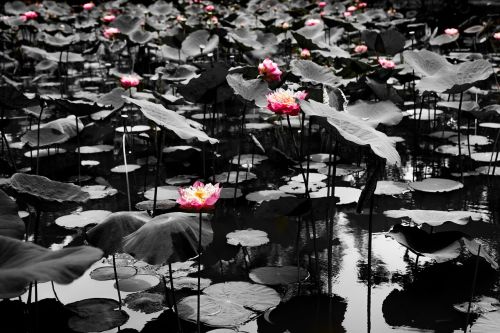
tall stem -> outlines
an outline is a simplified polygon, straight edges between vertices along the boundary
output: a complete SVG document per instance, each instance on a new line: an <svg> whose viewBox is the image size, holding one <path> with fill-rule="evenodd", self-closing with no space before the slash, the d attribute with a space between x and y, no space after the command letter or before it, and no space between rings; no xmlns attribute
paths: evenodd
<svg viewBox="0 0 500 333"><path fill-rule="evenodd" d="M457 124L458 130L457 128L458 142L459 166L460 168L461 182L463 182L463 162L461 150L461 130L460 126L461 120L461 112L463 96L463 92L461 92L460 95L458 112L457 117Z"/></svg>
<svg viewBox="0 0 500 333"><path fill-rule="evenodd" d="M126 153L126 134L124 133L122 137L123 158L124 160L125 170L126 182L127 190L128 208L130 212L132 210L131 205L130 186L129 182L128 167ZM145 158L148 159L148 157Z"/></svg>
<svg viewBox="0 0 500 333"><path fill-rule="evenodd" d="M201 288L201 278L200 274L201 270L201 264L202 242L202 213L200 210L199 215L199 224L198 245L198 264L197 285L197 333L201 333L200 311L201 306L200 302Z"/></svg>
<svg viewBox="0 0 500 333"><path fill-rule="evenodd" d="M163 148L162 150L163 140L163 130L160 130L160 134L157 145L158 154L157 155L157 161L155 173L155 187L154 191L153 210L153 216L157 216L156 215L157 195L159 182L160 167L161 163L162 155Z"/></svg>
<svg viewBox="0 0 500 333"><path fill-rule="evenodd" d="M112 258L114 274L115 281L117 292L119 305L119 309L121 312L122 306L122 302L120 290L118 277L116 265L116 258L114 253L113 252Z"/></svg>
<svg viewBox="0 0 500 333"><path fill-rule="evenodd" d="M170 286L173 302L174 312L175 310L176 315L178 330L180 332L182 332L182 326L181 328L180 318L178 314L177 304L176 299L174 286L173 282L173 278L172 267L171 263L168 264L169 268L169 272Z"/></svg>

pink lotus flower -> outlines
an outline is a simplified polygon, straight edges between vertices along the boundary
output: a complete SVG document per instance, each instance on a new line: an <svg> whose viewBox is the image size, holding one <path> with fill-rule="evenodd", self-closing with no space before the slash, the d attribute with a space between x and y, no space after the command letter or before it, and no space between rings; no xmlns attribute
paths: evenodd
<svg viewBox="0 0 500 333"><path fill-rule="evenodd" d="M107 37L105 38L110 39L114 37L115 35L120 33L120 30L118 28L110 27L111 28L106 28L103 33L104 37Z"/></svg>
<svg viewBox="0 0 500 333"><path fill-rule="evenodd" d="M38 17L38 13L34 11L28 11L24 13L21 16L23 20L24 21L36 19Z"/></svg>
<svg viewBox="0 0 500 333"><path fill-rule="evenodd" d="M500 40L500 32L497 32L493 34L493 38L497 40Z"/></svg>
<svg viewBox="0 0 500 333"><path fill-rule="evenodd" d="M186 21L187 20L185 16L179 14L179 15L176 16L176 21L180 23L182 23Z"/></svg>
<svg viewBox="0 0 500 333"><path fill-rule="evenodd" d="M220 22L219 21L217 17L215 16L213 16L210 18L211 24L216 25Z"/></svg>
<svg viewBox="0 0 500 333"><path fill-rule="evenodd" d="M357 8L359 9L368 7L367 6L367 3L365 2L361 2L357 4Z"/></svg>
<svg viewBox="0 0 500 333"><path fill-rule="evenodd" d="M176 201L182 208L192 210L199 210L208 208L212 208L220 197L220 193L222 189L218 184L213 185L211 184L205 184L197 180L193 185L188 188L179 188L179 192L180 198Z"/></svg>
<svg viewBox="0 0 500 333"><path fill-rule="evenodd" d="M289 29L290 26L288 22L283 22L281 26L281 28L285 30Z"/></svg>
<svg viewBox="0 0 500 333"><path fill-rule="evenodd" d="M353 12L357 10L358 8L355 6L349 6L347 9L348 12Z"/></svg>
<svg viewBox="0 0 500 333"><path fill-rule="evenodd" d="M361 54L367 52L368 48L366 45L358 45L354 48L354 52L358 54Z"/></svg>
<svg viewBox="0 0 500 333"><path fill-rule="evenodd" d="M266 58L263 62L258 65L258 71L260 76L266 81L271 82L276 81L280 81L282 73L277 64L268 58Z"/></svg>
<svg viewBox="0 0 500 333"><path fill-rule="evenodd" d="M324 1L322 1L318 3L319 8L323 8L327 6L327 3Z"/></svg>
<svg viewBox="0 0 500 333"><path fill-rule="evenodd" d="M92 2L88 2L88 3L83 4L83 9L88 11L92 10L95 6L96 5Z"/></svg>
<svg viewBox="0 0 500 333"><path fill-rule="evenodd" d="M208 12L213 12L215 9L216 8L212 5L209 5L205 6L205 11Z"/></svg>
<svg viewBox="0 0 500 333"><path fill-rule="evenodd" d="M291 90L285 90L281 88L266 96L268 104L267 103L267 108L271 111L279 115L283 114L285 115L294 116L299 115L300 107L297 100L303 100L308 96L307 92L301 91L295 93Z"/></svg>
<svg viewBox="0 0 500 333"><path fill-rule="evenodd" d="M317 19L309 19L305 21L305 26L315 26L321 23L321 20Z"/></svg>
<svg viewBox="0 0 500 333"><path fill-rule="evenodd" d="M137 77L129 75L121 77L120 82L123 88L127 89L129 88L138 86L140 82L140 79Z"/></svg>
<svg viewBox="0 0 500 333"><path fill-rule="evenodd" d="M351 17L352 15L352 13L348 11L347 11L343 13L343 16L346 17Z"/></svg>
<svg viewBox="0 0 500 333"><path fill-rule="evenodd" d="M444 33L449 36L454 36L458 34L459 33L458 29L454 28L448 28L444 30Z"/></svg>
<svg viewBox="0 0 500 333"><path fill-rule="evenodd" d="M381 66L385 69L393 69L395 68L395 64L392 60L388 60L384 58L379 58L378 61Z"/></svg>
<svg viewBox="0 0 500 333"><path fill-rule="evenodd" d="M304 48L304 49L301 50L300 57L302 59L309 59L311 58L311 54L309 50Z"/></svg>
<svg viewBox="0 0 500 333"><path fill-rule="evenodd" d="M110 23L114 21L116 18L116 16L111 14L103 16L102 21L106 23Z"/></svg>

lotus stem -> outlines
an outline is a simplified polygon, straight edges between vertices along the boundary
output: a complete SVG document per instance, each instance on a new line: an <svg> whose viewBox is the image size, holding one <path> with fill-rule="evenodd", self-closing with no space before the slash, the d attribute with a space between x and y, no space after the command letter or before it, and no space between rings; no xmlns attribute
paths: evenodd
<svg viewBox="0 0 500 333"><path fill-rule="evenodd" d="M59 298L55 289L55 285L53 281L51 281L51 287L55 298L57 302L61 303Z"/></svg>
<svg viewBox="0 0 500 333"><path fill-rule="evenodd" d="M156 173L155 178L155 188L154 192L153 209L153 218L156 214L157 196L157 194L159 181L160 165L161 162L163 149L162 150L163 138L163 130L160 130L160 134L159 139L157 144L158 150L158 155L155 173Z"/></svg>
<svg viewBox="0 0 500 333"><path fill-rule="evenodd" d="M473 278L471 289L471 293L468 305L467 311L467 315L464 329L464 333L466 332L469 323L470 315L471 308L475 292L475 288L477 280L479 261L481 250L481 244L479 244L478 249L475 265L474 273Z"/></svg>
<svg viewBox="0 0 500 333"><path fill-rule="evenodd" d="M122 302L120 290L119 286L118 273L117 275L116 260L115 253L113 253L112 258L114 274L115 281L117 292L119 305L119 309L121 312L122 308Z"/></svg>
<svg viewBox="0 0 500 333"><path fill-rule="evenodd" d="M81 162L80 145L79 130L78 117L75 115L77 140L78 161L78 183L81 187L81 182L80 178L81 172Z"/></svg>
<svg viewBox="0 0 500 333"><path fill-rule="evenodd" d="M333 275L332 262L333 255L332 250L333 226L335 211L336 204L335 197L335 182L337 161L338 147L338 140L336 140L335 145L333 149L333 162L332 159L331 136L330 134L329 157L328 182L327 195L328 208L326 222L327 220L328 254L327 252L328 264L328 293L331 297L332 291L332 279ZM330 206L333 200L333 208L331 211Z"/></svg>
<svg viewBox="0 0 500 333"><path fill-rule="evenodd" d="M300 242L301 230L301 219L302 218L298 217L297 222L297 233L296 242L297 262L297 280L298 286L297 295L300 295L301 291L301 287L300 270L300 251L299 246Z"/></svg>
<svg viewBox="0 0 500 333"><path fill-rule="evenodd" d="M292 138L293 145L295 149L297 155L299 167L303 180L305 188L305 193L304 193L307 198L309 198L309 190L307 182L308 178L307 178L302 164L301 157L302 159L301 154L298 146L295 140L295 138L293 132L292 126L291 125L290 118L287 114L287 122L291 138Z"/></svg>
<svg viewBox="0 0 500 333"><path fill-rule="evenodd" d="M37 127L37 149L36 170L36 174L39 175L39 164L40 140L40 129L42 116L44 108L44 104L42 100L41 105L41 109L38 120Z"/></svg>
<svg viewBox="0 0 500 333"><path fill-rule="evenodd" d="M241 143L243 136L245 121L247 107L247 103L245 99L244 103L244 107L242 113L242 118L240 128L240 134L238 140L238 157L236 171L236 179L234 192L233 197L233 202L234 200L235 202L237 193L239 177L240 164L241 160L241 152L242 146L241 148ZM229 180L229 176L228 174L228 178Z"/></svg>
<svg viewBox="0 0 500 333"><path fill-rule="evenodd" d="M122 136L122 144L123 156L125 168L126 185L127 189L128 208L130 212L132 210L131 203L130 188L128 172L128 167L126 153L126 135L125 132Z"/></svg>
<svg viewBox="0 0 500 333"><path fill-rule="evenodd" d="M463 163L461 149L461 132L460 134L461 113L463 97L463 92L460 93L459 106L457 116L457 123L458 131L457 129L458 143L459 162L460 172L461 181L463 184Z"/></svg>
<svg viewBox="0 0 500 333"><path fill-rule="evenodd" d="M182 329L180 319L178 313L177 305L173 280L172 266L170 262L168 265L169 267L169 271L170 287L173 301L173 307L176 315L178 330L180 332L182 332Z"/></svg>

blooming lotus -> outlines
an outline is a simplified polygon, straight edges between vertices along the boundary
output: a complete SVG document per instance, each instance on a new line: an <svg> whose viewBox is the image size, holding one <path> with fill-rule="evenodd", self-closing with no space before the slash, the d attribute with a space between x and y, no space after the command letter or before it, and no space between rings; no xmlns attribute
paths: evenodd
<svg viewBox="0 0 500 333"><path fill-rule="evenodd" d="M35 19L38 17L38 13L34 11L28 11L24 13L21 16L24 21Z"/></svg>
<svg viewBox="0 0 500 333"><path fill-rule="evenodd" d="M311 58L311 54L309 50L304 48L304 49L301 50L300 57L302 59L309 59Z"/></svg>
<svg viewBox="0 0 500 333"><path fill-rule="evenodd" d="M395 67L395 63L391 60L390 60L383 58L379 58L378 61L381 66L385 69L394 69Z"/></svg>
<svg viewBox="0 0 500 333"><path fill-rule="evenodd" d="M357 4L357 8L359 9L367 7L367 3L365 2L361 2Z"/></svg>
<svg viewBox="0 0 500 333"><path fill-rule="evenodd" d="M116 16L111 14L107 15L105 15L102 19L102 21L106 23L110 23L114 21L116 18Z"/></svg>
<svg viewBox="0 0 500 333"><path fill-rule="evenodd" d="M88 11L92 10L95 6L96 5L92 2L88 2L88 3L83 4L83 9Z"/></svg>
<svg viewBox="0 0 500 333"><path fill-rule="evenodd" d="M361 54L367 52L368 48L366 45L358 45L354 48L354 52L358 54Z"/></svg>
<svg viewBox="0 0 500 333"><path fill-rule="evenodd" d="M197 180L193 185L187 188L179 188L179 193L180 197L177 202L182 208L190 210L199 210L213 207L219 198L222 189L218 183L214 185L209 183L210 184L205 184Z"/></svg>
<svg viewBox="0 0 500 333"><path fill-rule="evenodd" d="M318 3L319 8L323 8L327 6L327 3L324 1L322 1Z"/></svg>
<svg viewBox="0 0 500 333"><path fill-rule="evenodd" d="M215 10L215 6L211 5L207 5L206 7L205 5L205 11L208 12L213 12Z"/></svg>
<svg viewBox="0 0 500 333"><path fill-rule="evenodd" d="M269 82L278 81L280 81L282 73L277 64L268 58L266 58L263 62L258 65L259 76L260 75L265 80Z"/></svg>
<svg viewBox="0 0 500 333"><path fill-rule="evenodd" d="M448 28L444 30L444 33L449 36L454 36L458 34L459 33L458 29L454 28Z"/></svg>
<svg viewBox="0 0 500 333"><path fill-rule="evenodd" d="M308 26L315 26L321 23L321 20L317 19L309 19L305 21L305 25Z"/></svg>
<svg viewBox="0 0 500 333"><path fill-rule="evenodd" d="M493 38L497 40L500 40L500 32L497 32L493 34Z"/></svg>
<svg viewBox="0 0 500 333"><path fill-rule="evenodd" d="M114 37L115 35L120 33L120 30L118 28L110 27L111 28L106 28L103 33L104 36L109 39Z"/></svg>
<svg viewBox="0 0 500 333"><path fill-rule="evenodd" d="M217 25L219 22L218 18L216 16L212 16L210 19L210 23L214 25Z"/></svg>
<svg viewBox="0 0 500 333"><path fill-rule="evenodd" d="M349 6L347 9L348 12L353 12L357 10L358 8L355 6Z"/></svg>
<svg viewBox="0 0 500 333"><path fill-rule="evenodd" d="M343 15L344 17L348 17L352 16L352 13L348 11L344 12Z"/></svg>
<svg viewBox="0 0 500 333"><path fill-rule="evenodd" d="M288 22L283 22L283 24L281 26L282 29L285 30L289 29L290 26Z"/></svg>
<svg viewBox="0 0 500 333"><path fill-rule="evenodd" d="M294 93L291 89L285 90L281 88L266 96L268 104L267 103L267 108L271 111L279 115L283 114L285 115L294 116L299 115L300 107L297 100L303 100L308 96L307 92L301 91Z"/></svg>
<svg viewBox="0 0 500 333"><path fill-rule="evenodd" d="M120 82L123 88L127 89L129 88L138 86L140 82L140 80L138 77L127 75L129 76L125 76L121 77Z"/></svg>

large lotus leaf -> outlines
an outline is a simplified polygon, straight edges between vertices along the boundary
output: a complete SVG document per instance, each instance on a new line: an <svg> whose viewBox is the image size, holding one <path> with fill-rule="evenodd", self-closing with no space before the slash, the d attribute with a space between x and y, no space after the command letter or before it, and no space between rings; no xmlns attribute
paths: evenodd
<svg viewBox="0 0 500 333"><path fill-rule="evenodd" d="M9 14L16 15L22 14L23 13L29 10L27 6L24 2L16 0L16 1L9 2L11 1L5 3L4 8L5 12Z"/></svg>
<svg viewBox="0 0 500 333"><path fill-rule="evenodd" d="M18 209L16 203L4 192L0 189L0 236L5 236L14 238L18 239L22 239L24 235L25 230L25 226L23 220L19 217L18 213Z"/></svg>
<svg viewBox="0 0 500 333"><path fill-rule="evenodd" d="M202 294L200 297L200 321L208 326L219 327L236 327L250 320L255 314L251 311L245 308L239 304L218 299ZM187 321L196 322L197 318L197 296L188 296L180 301L177 306L179 317Z"/></svg>
<svg viewBox="0 0 500 333"><path fill-rule="evenodd" d="M13 86L9 84L3 86L0 90L0 105L2 109L11 109L24 108L29 106L37 101L28 98L23 94L19 90Z"/></svg>
<svg viewBox="0 0 500 333"><path fill-rule="evenodd" d="M260 284L269 285L287 285L293 283L298 283L298 282L306 279L309 275L308 271L303 268L299 268L295 266L269 266L265 267L261 267L253 269L249 274L249 278L256 283Z"/></svg>
<svg viewBox="0 0 500 333"><path fill-rule="evenodd" d="M101 105L112 105L113 108L110 110L101 110L94 113L90 115L93 120L102 120L108 117L123 107L125 103L124 99L122 98L125 93L125 89L118 87L94 100L97 103Z"/></svg>
<svg viewBox="0 0 500 333"><path fill-rule="evenodd" d="M417 89L421 91L433 91L439 93L447 93L451 94L458 93L462 93L476 84L480 81L488 79L493 72L491 64L486 60L480 60L461 63L457 65L447 66L440 69L433 75L422 78L417 84Z"/></svg>
<svg viewBox="0 0 500 333"><path fill-rule="evenodd" d="M45 43L52 46L56 47L60 47L67 46L71 44L79 41L79 35L75 34L67 37L61 33L59 32L54 35L52 35L45 33L41 36L41 40Z"/></svg>
<svg viewBox="0 0 500 333"><path fill-rule="evenodd" d="M77 132L75 116L71 115L64 118L60 118L41 125L41 128L51 128L56 130L67 135L71 138L76 137ZM84 127L82 121L78 119L78 129L81 131Z"/></svg>
<svg viewBox="0 0 500 333"><path fill-rule="evenodd" d="M291 72L295 75L299 77L305 82L310 82L316 84L322 84L333 87L337 85L340 81L338 77L337 78L331 69L317 64L312 61L308 60L293 60L290 64Z"/></svg>
<svg viewBox="0 0 500 333"><path fill-rule="evenodd" d="M66 134L61 132L56 129L50 128L40 128L40 130L30 130L25 133L21 138L21 142L29 144L32 147L43 147L55 144L60 144L66 142L70 137Z"/></svg>
<svg viewBox="0 0 500 333"><path fill-rule="evenodd" d="M378 82L374 80L367 77L366 79L366 83L370 88L378 99L382 101L388 100L396 104L403 104L403 100L396 90L392 86L385 83Z"/></svg>
<svg viewBox="0 0 500 333"><path fill-rule="evenodd" d="M162 68L161 75L161 79L170 82L176 82L187 83L191 79L197 76L196 71L198 70L195 66L189 65L181 65L176 67L174 71L167 71L166 68ZM172 95L172 97L176 97Z"/></svg>
<svg viewBox="0 0 500 333"><path fill-rule="evenodd" d="M68 327L74 331L79 332L98 332L107 331L125 324L129 320L129 315L124 311L119 309L119 304L116 300L101 298L90 298L65 305L65 308L75 314L68 319Z"/></svg>
<svg viewBox="0 0 500 333"><path fill-rule="evenodd" d="M454 259L461 255L463 249L468 250L472 255L477 255L479 250L479 244L464 233L457 231L449 231L437 232L430 234L423 230L417 227L403 226L399 224L393 227L388 233L388 236L392 238L402 245L416 253L433 259L440 263ZM496 270L499 266L494 259L490 257L488 253L481 247L479 254L482 257Z"/></svg>
<svg viewBox="0 0 500 333"><path fill-rule="evenodd" d="M132 255L137 259L142 260L154 265L182 261L195 257L198 253L198 241L199 225L198 214L175 212L158 215L133 233L124 238L123 249L128 253ZM204 249L213 241L213 232L208 221L204 220L201 224L201 245Z"/></svg>
<svg viewBox="0 0 500 333"><path fill-rule="evenodd" d="M119 252L123 252L123 237L127 236L142 227L144 224L152 219L146 212L116 212L111 214L103 221L98 225L87 231L86 236L87 241L92 245L102 249L107 256Z"/></svg>
<svg viewBox="0 0 500 333"><path fill-rule="evenodd" d="M141 24L141 18L126 14L124 15L119 15L111 24L112 27L115 27L119 29L121 33L125 34L129 34L140 28Z"/></svg>
<svg viewBox="0 0 500 333"><path fill-rule="evenodd" d="M181 49L183 53L189 57L194 57L198 56L202 54L207 54L213 52L218 45L219 39L217 35L210 36L209 32L205 30L198 30L188 35L186 39L182 42Z"/></svg>
<svg viewBox="0 0 500 333"><path fill-rule="evenodd" d="M334 59L339 58L350 58L351 56L348 52L336 46L330 46L328 50L313 50L312 53L314 54L318 54L326 58Z"/></svg>
<svg viewBox="0 0 500 333"><path fill-rule="evenodd" d="M327 122L338 134L341 137L348 142L360 146L369 146L373 152L375 154L383 159L386 159L387 163L392 165L396 164L400 165L400 157L391 140L385 134L374 129L366 124L361 123L359 119L344 112L339 112L324 104L312 100L310 101L301 101L301 107L306 115L313 116L325 117Z"/></svg>
<svg viewBox="0 0 500 333"><path fill-rule="evenodd" d="M77 116L87 116L93 113L101 111L107 109L111 109L114 107L111 105L103 105L99 103L95 102L91 102L82 100L52 99L51 98L50 102L55 104L57 108L63 112L71 114Z"/></svg>
<svg viewBox="0 0 500 333"><path fill-rule="evenodd" d="M356 117L370 125L371 127L376 128L380 123L389 126L393 126L399 124L403 117L401 110L396 105L390 101L372 102L367 102L360 100L346 109L347 113Z"/></svg>
<svg viewBox="0 0 500 333"><path fill-rule="evenodd" d="M216 101L220 103L226 99L233 96L233 92L227 85L226 77L228 73L228 66L224 63L219 62L200 73L198 77L191 79L186 85L178 87L178 91L187 101L195 103L212 103ZM230 94L226 94L228 90Z"/></svg>
<svg viewBox="0 0 500 333"><path fill-rule="evenodd" d="M264 107L267 105L267 101L266 96L270 91L266 82L260 79L246 80L244 79L242 74L229 74L226 78L229 85L234 91L238 95L244 99L251 102L254 101L256 105L260 107Z"/></svg>
<svg viewBox="0 0 500 333"><path fill-rule="evenodd" d="M208 141L213 144L218 142L218 140L210 137L200 129L201 125L180 115L174 111L166 109L164 106L147 101L146 101L125 97L126 101L139 106L144 116L154 122L159 126L164 127L174 132L182 139L187 140L195 138L203 142Z"/></svg>
<svg viewBox="0 0 500 333"><path fill-rule="evenodd" d="M11 298L22 294L29 283L35 281L43 282L52 281L62 284L67 284L79 277L95 262L101 258L103 254L101 250L87 246L70 247L54 251L32 243L24 242L7 237L0 236L0 298Z"/></svg>
<svg viewBox="0 0 500 333"><path fill-rule="evenodd" d="M169 60L173 61L184 62L187 60L187 56L179 49L165 44L162 44L159 50L161 56Z"/></svg>
<svg viewBox="0 0 500 333"><path fill-rule="evenodd" d="M15 192L18 197L25 202L43 211L55 211L65 206L81 205L87 201L90 197L88 193L82 191L80 187L72 184L65 183L54 181L42 176L24 174L22 173L16 173L11 177L10 186Z"/></svg>
<svg viewBox="0 0 500 333"><path fill-rule="evenodd" d="M442 69L448 67L452 66L446 59L445 57L433 52L423 49L424 50L410 51L404 51L403 54L404 61L414 69L417 74L425 76L429 76L433 75Z"/></svg>
<svg viewBox="0 0 500 333"><path fill-rule="evenodd" d="M61 62L68 62L73 63L84 62L85 60L81 54L74 53L72 52L66 53L61 57L61 52L48 52L42 49L23 45L21 48L24 53L28 56L33 58L37 60L48 60L53 61L58 63Z"/></svg>
<svg viewBox="0 0 500 333"><path fill-rule="evenodd" d="M404 48L406 40L404 36L400 33L394 29L390 29L379 33L373 30L365 30L361 32L362 38L370 49L382 54L394 55L402 51Z"/></svg>
<svg viewBox="0 0 500 333"><path fill-rule="evenodd" d="M407 183L402 182L388 181L377 181L377 185L374 194L377 195L388 195L395 196L404 194L408 192L413 191L412 190Z"/></svg>
<svg viewBox="0 0 500 333"><path fill-rule="evenodd" d="M157 33L152 33L148 31L138 29L138 30L133 31L129 36L130 40L138 44L145 44L149 42L156 37Z"/></svg>
<svg viewBox="0 0 500 333"><path fill-rule="evenodd" d="M441 178L428 178L423 180L410 183L410 187L417 191L433 193L448 192L457 190L462 188L465 186L461 183L453 180Z"/></svg>
<svg viewBox="0 0 500 333"><path fill-rule="evenodd" d="M307 37L311 35L309 30L314 30L312 29L308 29L304 35L304 30L292 31L292 35L297 42L297 43L302 49L317 50L326 50L330 47L329 46L322 42L320 42L316 39L316 35L309 37Z"/></svg>
<svg viewBox="0 0 500 333"><path fill-rule="evenodd" d="M204 289L203 293L217 299L230 303L234 303L256 311L264 311L277 305L280 303L281 299L279 295L275 290L265 286L241 281L233 281L235 282L230 282L214 284Z"/></svg>
<svg viewBox="0 0 500 333"><path fill-rule="evenodd" d="M425 223L431 226L440 226L446 222L450 222L462 225L469 223L469 221L479 221L487 218L481 213L466 211L449 211L427 210L411 210L401 209L399 210L388 210L384 212L384 215L393 218L402 218L406 217L411 219L414 223L421 224Z"/></svg>

